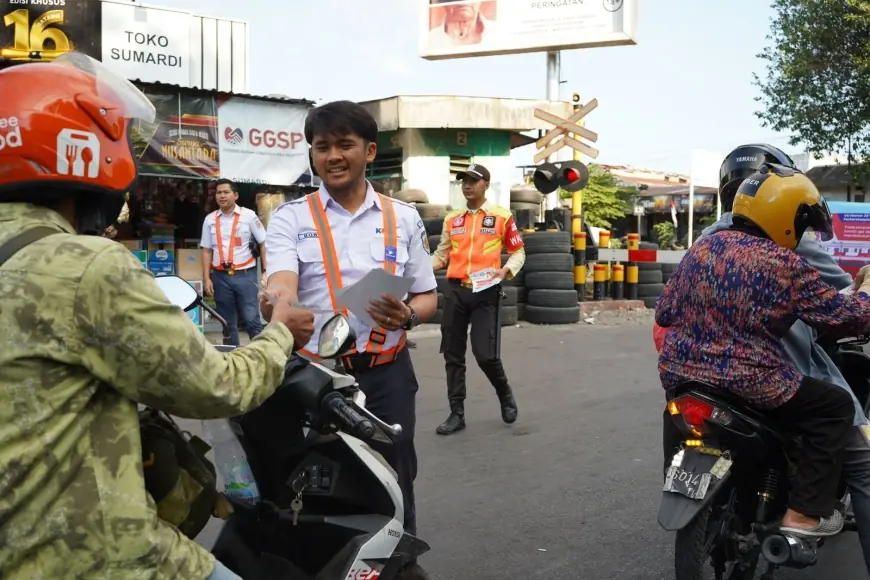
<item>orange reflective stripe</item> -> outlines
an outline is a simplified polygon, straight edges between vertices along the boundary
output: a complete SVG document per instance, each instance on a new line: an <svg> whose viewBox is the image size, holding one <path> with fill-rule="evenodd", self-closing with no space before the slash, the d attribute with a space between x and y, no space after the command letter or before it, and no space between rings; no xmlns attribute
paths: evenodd
<svg viewBox="0 0 870 580"><path fill-rule="evenodd" d="M308 196L309 207L313 217L321 248L329 292L333 308L337 313L338 307L336 291L342 288L342 282L340 269L334 243L326 214L319 201L319 194L315 192ZM348 316L347 309L342 309L343 315Z"/></svg>
<svg viewBox="0 0 870 580"><path fill-rule="evenodd" d="M384 251L385 255L383 266L385 270L391 274L395 274L397 266L398 254L398 247L397 224L394 205L392 199L379 193L383 215ZM372 329L366 348L366 352L377 354L382 353L388 332L384 327L377 329ZM392 253L392 259L389 258Z"/></svg>
<svg viewBox="0 0 870 580"><path fill-rule="evenodd" d="M233 265L236 233L240 218L240 213L235 213L232 226L228 252L229 253L227 262L224 258L223 247L220 227L220 223L222 212L218 209L216 216L216 235L218 243L218 253L221 267L225 264Z"/></svg>

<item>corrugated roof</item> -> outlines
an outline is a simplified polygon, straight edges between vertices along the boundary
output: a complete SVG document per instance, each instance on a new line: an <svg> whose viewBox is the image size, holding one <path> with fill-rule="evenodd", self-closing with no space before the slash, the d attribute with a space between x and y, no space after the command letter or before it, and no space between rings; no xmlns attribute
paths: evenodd
<svg viewBox="0 0 870 580"><path fill-rule="evenodd" d="M135 79L131 81L140 85L162 89L191 92L203 92L216 94L221 96L247 98L261 101L314 106L316 101L303 98L294 98L278 96L254 95L254 94L230 92L191 87L186 87L181 85L157 82L147 82Z"/></svg>

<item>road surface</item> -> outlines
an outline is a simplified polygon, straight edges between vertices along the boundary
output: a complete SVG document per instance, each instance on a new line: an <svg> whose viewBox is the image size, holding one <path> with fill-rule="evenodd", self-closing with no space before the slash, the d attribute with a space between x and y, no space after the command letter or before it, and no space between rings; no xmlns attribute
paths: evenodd
<svg viewBox="0 0 870 580"><path fill-rule="evenodd" d="M673 579L673 536L659 528L656 521L661 485L661 411L664 399L657 378L650 323L614 326L589 326L508 328L503 334L503 358L519 404L519 421L510 427L501 422L495 394L473 362L469 371L468 429L449 438L436 435L434 429L447 415L443 363L438 351L438 338L425 331L412 352L419 379L417 442L420 465L417 486L419 533L433 549L420 560L435 580L501 580L508 578L551 580L664 580ZM821 564L808 570L780 572L779 578L787 580L829 579L858 580L868 577L854 532L830 541L821 552ZM209 547L220 525L213 522L198 539Z"/></svg>

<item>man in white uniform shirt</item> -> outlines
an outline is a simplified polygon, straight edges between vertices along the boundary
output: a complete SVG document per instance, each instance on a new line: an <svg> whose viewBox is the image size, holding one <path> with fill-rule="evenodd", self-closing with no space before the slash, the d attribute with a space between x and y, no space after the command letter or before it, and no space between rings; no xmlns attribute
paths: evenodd
<svg viewBox="0 0 870 580"><path fill-rule="evenodd" d="M258 245L264 270L266 266L265 252L266 230L253 210L237 206L238 194L237 189L229 179L219 179L216 184L215 199L219 207L216 211L209 213L204 220L201 240L204 290L207 296L214 296L217 311L227 322L230 329L232 344L239 345L238 319L240 314L247 334L252 339L262 332L263 328L258 307L258 284L256 259L250 249L254 242Z"/></svg>
<svg viewBox="0 0 870 580"><path fill-rule="evenodd" d="M401 424L404 432L389 445L370 443L396 471L403 496L406 533L417 534L413 483L418 469L414 445L415 401L418 384L406 342L405 331L433 316L437 307L436 286L425 228L414 206L376 193L365 178L366 165L375 159L378 128L375 119L359 104L340 100L310 110L304 126L305 138L311 146L314 169L323 181L319 191L281 206L271 216L268 229L268 292L277 299L298 302L316 311L315 328L319 329L333 311L338 311L336 291L356 282L374 268L383 268L396 275L415 278L406 301L386 295L370 304L369 314L381 328L372 328L353 315L347 312L358 338L354 352L342 359L348 372L354 375L367 398L367 407L386 422ZM316 358L318 339L317 330L301 353ZM406 572L406 578L426 578L425 574L415 561ZM271 316L271 306L261 297L261 307L267 319Z"/></svg>

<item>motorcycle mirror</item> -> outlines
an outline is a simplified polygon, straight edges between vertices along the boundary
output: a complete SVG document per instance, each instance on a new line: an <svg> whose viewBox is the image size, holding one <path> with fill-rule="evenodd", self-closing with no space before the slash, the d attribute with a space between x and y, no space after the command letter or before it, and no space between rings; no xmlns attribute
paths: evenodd
<svg viewBox="0 0 870 580"><path fill-rule="evenodd" d="M318 352L319 357L325 359L336 358L349 350L356 343L356 336L354 331L346 317L340 313L331 318L322 326L319 337Z"/></svg>
<svg viewBox="0 0 870 580"><path fill-rule="evenodd" d="M201 299L198 293L188 282L177 276L163 276L156 278L157 284L164 293L169 301L183 309L186 312L195 308Z"/></svg>

